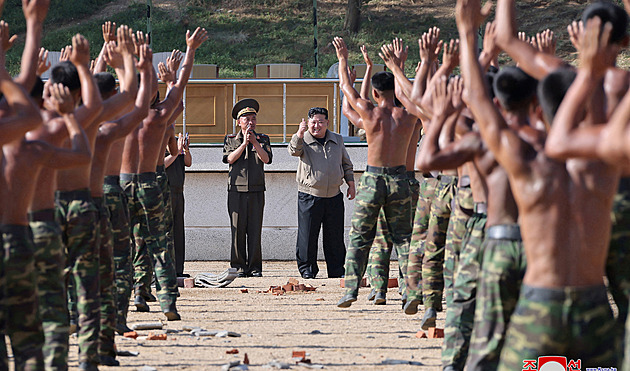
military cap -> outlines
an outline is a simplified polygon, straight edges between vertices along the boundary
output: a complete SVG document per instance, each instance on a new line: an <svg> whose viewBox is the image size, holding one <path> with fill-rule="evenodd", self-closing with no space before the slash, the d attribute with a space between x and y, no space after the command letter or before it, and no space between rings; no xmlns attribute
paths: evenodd
<svg viewBox="0 0 630 371"><path fill-rule="evenodd" d="M233 108L232 113L232 118L237 119L244 114L253 113L258 113L259 109L259 103L255 99L247 98L239 101Z"/></svg>

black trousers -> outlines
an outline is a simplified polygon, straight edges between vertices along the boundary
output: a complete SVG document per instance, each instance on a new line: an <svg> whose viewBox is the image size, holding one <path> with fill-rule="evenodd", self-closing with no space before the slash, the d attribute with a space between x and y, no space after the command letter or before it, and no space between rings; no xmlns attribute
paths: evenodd
<svg viewBox="0 0 630 371"><path fill-rule="evenodd" d="M310 273L316 276L319 270L317 263L318 239L320 229L323 224L323 249L328 271L328 277L339 277L344 275L345 252L344 233L344 205L342 193L330 198L317 197L303 192L298 192L298 233L296 249L296 257L298 268L301 274Z"/></svg>
<svg viewBox="0 0 630 371"><path fill-rule="evenodd" d="M231 224L232 243L231 252L231 267L238 269L238 271L247 274L258 272L262 272L261 236L263 219L263 212L265 200L263 191L258 192L228 192L228 211L230 216Z"/></svg>
<svg viewBox="0 0 630 371"><path fill-rule="evenodd" d="M183 188L179 187L171 187L171 201L173 216L173 236L175 252L175 267L178 278L184 273L185 251L185 239L184 216L184 199Z"/></svg>

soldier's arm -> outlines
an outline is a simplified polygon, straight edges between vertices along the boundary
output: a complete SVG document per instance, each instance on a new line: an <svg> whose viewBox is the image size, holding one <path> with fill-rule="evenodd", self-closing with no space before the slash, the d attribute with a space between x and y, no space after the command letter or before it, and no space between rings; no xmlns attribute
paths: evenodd
<svg viewBox="0 0 630 371"><path fill-rule="evenodd" d="M20 74L16 77L15 81L24 87L24 89L30 92L35 83L36 75L39 59L39 53L41 44L43 24L48 11L50 0L22 0L22 7L26 22L26 39L21 61L21 69Z"/></svg>
<svg viewBox="0 0 630 371"><path fill-rule="evenodd" d="M350 105L361 117L368 116L371 112L373 108L373 104L369 100L361 98L359 94L352 85L348 73L348 66L347 62L348 58L348 51L345 43L341 37L335 37L333 41L339 62L339 71L340 87L347 98Z"/></svg>

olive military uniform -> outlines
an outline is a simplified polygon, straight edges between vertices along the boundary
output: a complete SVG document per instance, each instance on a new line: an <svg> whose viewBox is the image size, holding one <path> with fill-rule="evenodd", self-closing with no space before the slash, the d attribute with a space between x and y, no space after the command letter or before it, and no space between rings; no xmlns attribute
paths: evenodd
<svg viewBox="0 0 630 371"><path fill-rule="evenodd" d="M229 166L228 187L228 212L230 216L232 240L231 253L231 267L238 269L239 273L249 275L262 272L261 236L263 217L265 184L264 173L264 163L258 156L251 142L247 148L235 162ZM242 131L237 134L230 134L225 137L223 152L223 162L228 164L228 155L234 151L243 143L244 137ZM262 134L256 133L256 138L268 155L270 164L272 160L272 154L269 136Z"/></svg>

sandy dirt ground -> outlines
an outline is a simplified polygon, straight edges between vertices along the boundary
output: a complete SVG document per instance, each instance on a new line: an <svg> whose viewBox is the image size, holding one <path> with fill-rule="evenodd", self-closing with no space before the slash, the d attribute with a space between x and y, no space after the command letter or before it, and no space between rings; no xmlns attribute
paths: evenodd
<svg viewBox="0 0 630 371"><path fill-rule="evenodd" d="M238 278L227 287L215 289L202 288L182 289L177 305L183 321L165 323L168 330L167 340L135 340L117 336L116 341L119 351L131 351L140 353L135 357L118 357L122 367L99 367L103 370L139 370L146 366L159 370L218 370L231 361L244 360L244 354L248 356L250 370L262 369L273 360L291 365L291 369L306 369L291 358L294 351L305 351L313 365L321 365L324 369L347 370L439 370L442 339L416 339L423 310L414 316L406 315L401 311L401 298L396 287L389 290L387 305L375 306L366 299L370 288L361 288L358 302L346 309L337 308L336 304L343 294L339 279L318 278L313 280L302 280L294 262L264 262L263 278ZM317 287L315 292L290 292L279 296L261 292L272 286L285 285L290 277ZM150 303L150 313L138 313L132 304L127 325L165 320L156 303ZM230 267L228 262L187 262L185 269L192 276L200 272L219 273ZM223 330L238 333L240 337L193 337L183 327L200 327L206 330ZM78 369L76 338L71 338L70 369ZM444 328L445 312L438 314L437 328ZM326 268L322 261L319 277L326 277ZM139 336L166 331L138 331ZM408 364L387 364L392 361L402 361ZM398 272L394 261L390 272ZM239 354L226 354L236 348Z"/></svg>

